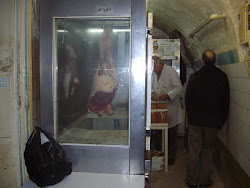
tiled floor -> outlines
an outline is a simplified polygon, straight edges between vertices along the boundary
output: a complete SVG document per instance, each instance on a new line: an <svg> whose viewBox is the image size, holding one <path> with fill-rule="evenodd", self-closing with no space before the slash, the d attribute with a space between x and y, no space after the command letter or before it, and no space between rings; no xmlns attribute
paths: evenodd
<svg viewBox="0 0 250 188"><path fill-rule="evenodd" d="M174 165L169 166L168 172L166 173L165 174L164 170L157 172L151 172L151 188L187 188L189 187L185 185L186 171L186 162L187 156L185 151L182 137L178 139L178 151L176 161ZM212 178L214 184L211 188L224 188L224 186L222 182L215 169L214 167L213 170L214 172Z"/></svg>

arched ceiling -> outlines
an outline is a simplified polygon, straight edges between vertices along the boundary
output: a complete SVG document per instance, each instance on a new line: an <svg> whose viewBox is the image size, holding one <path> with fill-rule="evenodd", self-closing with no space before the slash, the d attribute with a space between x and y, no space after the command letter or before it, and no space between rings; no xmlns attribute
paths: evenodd
<svg viewBox="0 0 250 188"><path fill-rule="evenodd" d="M238 40L239 36L238 28L239 24L239 16L240 10L244 5L248 1L244 0L147 0L147 12L153 12L154 18L153 23L154 27L159 29L167 34L169 34L177 29L180 32L186 41L184 43L186 47L190 50L192 56L195 60L199 59L202 52L206 49L212 49L216 52L219 53L234 49L239 48L239 44ZM203 23L213 14L218 14L220 13L225 13L226 17L222 19L215 20L198 32L193 38L189 38L189 34L190 34L198 27Z"/></svg>
<svg viewBox="0 0 250 188"><path fill-rule="evenodd" d="M148 0L148 12L153 12L154 16L154 27L162 30L167 33L169 33L175 29L179 30L184 36L188 35L196 28L207 19L208 19L211 14L222 13L226 12L224 3L220 0L188 0L190 1L184 0Z"/></svg>

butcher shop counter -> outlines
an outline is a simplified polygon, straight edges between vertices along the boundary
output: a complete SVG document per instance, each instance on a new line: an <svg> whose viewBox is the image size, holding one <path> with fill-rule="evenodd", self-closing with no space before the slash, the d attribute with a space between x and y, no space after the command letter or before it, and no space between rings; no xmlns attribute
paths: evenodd
<svg viewBox="0 0 250 188"><path fill-rule="evenodd" d="M87 112L81 115L69 125L59 132L58 137L58 141L61 143L67 143L88 144L114 145L128 145L128 128L122 128L115 131L112 126L114 120L118 120L121 122L128 121L128 110L124 109L116 109L114 115L110 116L104 113L100 118L97 113Z"/></svg>

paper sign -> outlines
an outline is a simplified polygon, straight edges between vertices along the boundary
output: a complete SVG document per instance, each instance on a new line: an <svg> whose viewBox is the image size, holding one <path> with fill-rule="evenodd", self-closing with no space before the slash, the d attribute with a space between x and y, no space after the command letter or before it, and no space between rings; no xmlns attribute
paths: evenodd
<svg viewBox="0 0 250 188"><path fill-rule="evenodd" d="M1 77L0 80L0 88L7 88L8 86L8 78L6 77Z"/></svg>
<svg viewBox="0 0 250 188"><path fill-rule="evenodd" d="M171 59L171 65L177 72L180 76L180 39L153 39L153 56L157 56L161 58L161 60L165 61L170 61Z"/></svg>

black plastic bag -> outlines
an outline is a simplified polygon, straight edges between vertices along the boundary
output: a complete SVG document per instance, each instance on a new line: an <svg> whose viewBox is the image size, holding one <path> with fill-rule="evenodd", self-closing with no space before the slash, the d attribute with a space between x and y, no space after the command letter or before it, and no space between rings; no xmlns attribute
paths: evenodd
<svg viewBox="0 0 250 188"><path fill-rule="evenodd" d="M54 140L50 133L47 132L36 126L35 128L26 144L26 147L24 153L25 162L29 176L30 180L37 184L40 187L44 187L55 184L63 180L64 177L72 173L72 164L69 159L62 147Z"/></svg>

